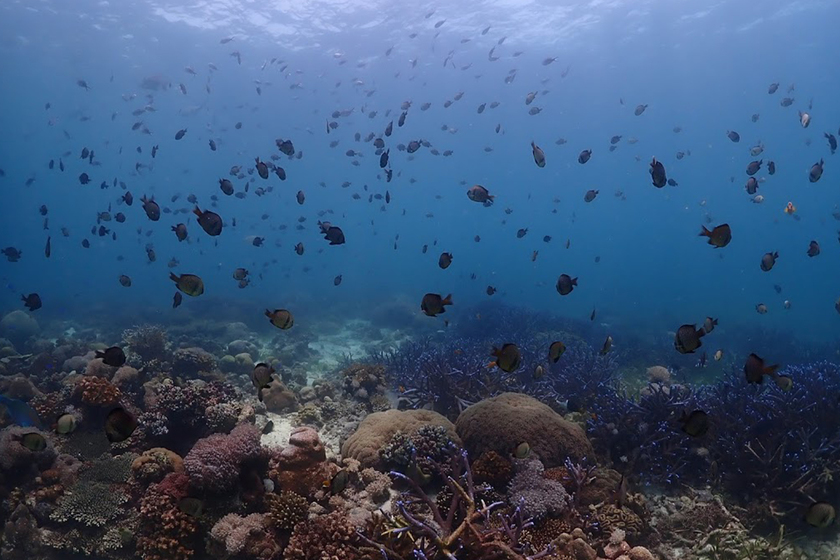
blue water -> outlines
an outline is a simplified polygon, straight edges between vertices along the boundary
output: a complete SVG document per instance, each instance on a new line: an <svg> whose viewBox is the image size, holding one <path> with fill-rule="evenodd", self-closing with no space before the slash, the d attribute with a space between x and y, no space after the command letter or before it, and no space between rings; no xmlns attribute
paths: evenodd
<svg viewBox="0 0 840 560"><path fill-rule="evenodd" d="M44 302L37 319L113 318L122 328L146 318L165 324L187 311L210 320L261 322L264 308L293 309L297 324L315 326L323 315L365 316L383 305L403 304L417 310L424 292L452 293L456 303L445 316L453 322L473 304L487 300L487 285L498 288L493 300L585 319L593 309L620 349L623 332L644 332L668 345L677 326L718 316L717 347L764 329L808 342L837 344L838 252L838 170L822 133L838 134L836 47L837 2L740 2L729 0L698 8L695 2L440 2L427 6L382 2L5 2L0 8L0 101L2 222L0 244L23 250L19 263L0 261L0 310L19 309L21 293L39 292ZM164 214L157 224L146 219L139 198L154 195L164 208L191 210L190 192L227 222L217 241L201 231L191 214ZM229 177L229 168L276 155L275 138L291 139L303 158L278 160L289 180ZM353 141L354 133L381 135L389 121L397 121L402 101L412 101L405 124L387 139L394 178L386 184L371 143ZM168 260L180 261L174 272L200 274L207 292L173 310ZM759 187L765 202L756 205L744 189L747 162L775 160L778 172ZM714 249L696 234L702 226L727 222L734 236L728 248ZM320 212L346 233L347 244L328 247L315 226ZM647 165L655 156L680 185L657 190L651 184ZM126 223L104 223L118 238L91 236L98 211L126 214ZM497 202L487 209L464 195L473 183L487 186ZM421 139L452 157L435 156L423 147L411 159L395 145ZM553 288L561 272L579 278L579 286L565 298ZM251 181L246 199L223 196L217 184L224 176L240 191ZM119 204L120 187L98 188L122 180L136 199L132 208ZM240 290L230 274L240 265L251 271L252 285ZM758 262L768 250L781 254L774 270L762 273ZM808 183L808 168L824 157L825 173L817 184ZM544 149L548 165L540 170L531 156L531 140ZM172 87L152 92L139 84L154 75ZM169 227L184 221L190 240L179 244ZM441 251L453 252L454 263L447 271L436 266ZM78 158L83 146L95 150L96 167ZM823 253L812 259L805 254L811 239L819 241ZM761 140L767 149L758 159L750 156L749 147ZM797 110L813 115L809 129L800 127ZM576 163L579 151L594 150L586 166ZM152 242L158 259L149 264L144 247ZM253 247L246 237L265 236L265 247ZM461 90L465 95L446 110L442 104ZM612 135L624 136L613 153L607 150ZM48 205L49 230L44 231L41 204ZM582 197L591 188L601 193L588 205ZM259 198L252 191L261 185L275 190ZM739 131L741 143L729 142L726 130ZM132 277L130 289L117 282L120 273ZM136 117L131 112L148 104L155 110ZM367 199L388 190L392 202ZM44 258L46 237L51 235L52 257ZM353 110L349 117L331 118L334 110ZM141 120L152 135L130 129ZM782 211L791 200L798 220ZM306 193L304 206L294 201L298 189ZM755 312L758 302L770 307L766 316ZM90 185L79 185L81 172L91 175ZM307 248L302 257L292 249L299 241ZM501 103L478 114L479 103ZM766 92L771 82L782 84L773 96ZM796 99L790 108L779 104L787 95ZM641 103L649 105L642 116L632 114ZM327 135L327 120L340 126ZM529 108L524 97L539 92ZM348 148L364 156L346 157Z"/></svg>

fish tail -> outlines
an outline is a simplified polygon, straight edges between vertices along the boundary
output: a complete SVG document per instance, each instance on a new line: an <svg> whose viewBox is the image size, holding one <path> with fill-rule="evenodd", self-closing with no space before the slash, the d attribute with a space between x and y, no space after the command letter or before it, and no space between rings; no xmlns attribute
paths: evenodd
<svg viewBox="0 0 840 560"><path fill-rule="evenodd" d="M170 280L171 280L177 283L178 281L179 283L180 278L172 272L170 272L169 276Z"/></svg>
<svg viewBox="0 0 840 560"><path fill-rule="evenodd" d="M701 231L698 235L698 236L702 236L711 237L711 231L706 228L706 227L701 225Z"/></svg>
<svg viewBox="0 0 840 560"><path fill-rule="evenodd" d="M442 301L442 305L453 305L452 294L448 294Z"/></svg>

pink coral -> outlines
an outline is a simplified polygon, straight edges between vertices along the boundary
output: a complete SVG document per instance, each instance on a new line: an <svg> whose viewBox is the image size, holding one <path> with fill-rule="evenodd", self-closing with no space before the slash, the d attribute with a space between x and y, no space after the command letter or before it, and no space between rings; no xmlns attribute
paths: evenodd
<svg viewBox="0 0 840 560"><path fill-rule="evenodd" d="M315 493L321 489L324 481L330 479L338 469L337 465L327 462L325 448L318 435L317 431L310 427L300 427L293 430L289 439L289 445L276 452L270 460L270 467L269 476L277 484L279 489L292 491L307 497L313 497Z"/></svg>
<svg viewBox="0 0 840 560"><path fill-rule="evenodd" d="M263 560L269 560L279 558L282 552L268 526L266 515L254 513L244 517L234 514L229 514L221 518L212 529L210 533L211 542L217 546L211 546L210 550L214 556L225 558L229 556L238 556ZM224 553L220 550L224 548Z"/></svg>
<svg viewBox="0 0 840 560"><path fill-rule="evenodd" d="M241 468L244 464L258 460L264 455L260 443L260 432L253 425L243 424L233 429L230 434L214 434L197 442L184 459L184 465L192 486L196 489L213 493L222 493L233 489L237 484Z"/></svg>

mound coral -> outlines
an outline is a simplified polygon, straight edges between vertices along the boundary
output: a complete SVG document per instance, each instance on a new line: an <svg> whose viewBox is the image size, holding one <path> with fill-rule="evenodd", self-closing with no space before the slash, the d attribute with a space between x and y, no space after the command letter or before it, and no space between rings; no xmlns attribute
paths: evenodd
<svg viewBox="0 0 840 560"><path fill-rule="evenodd" d="M318 435L316 430L310 427L299 427L292 430L288 445L273 452L269 462L269 476L279 489L291 491L306 497L314 497L315 493L322 489L323 481L330 479L338 469L337 465L326 461L326 450Z"/></svg>
<svg viewBox="0 0 840 560"><path fill-rule="evenodd" d="M132 462L131 469L133 477L140 483L145 484L160 482L166 475L172 472L179 473L184 472L184 466L183 459L177 454L165 448L152 448L144 452Z"/></svg>
<svg viewBox="0 0 840 560"><path fill-rule="evenodd" d="M214 557L225 559L232 557L237 557L261 560L272 560L281 556L282 550L269 529L267 517L263 514L255 513L243 517L236 514L228 514L221 518L213 527L209 534L210 542L209 550Z"/></svg>
<svg viewBox="0 0 840 560"><path fill-rule="evenodd" d="M562 465L568 456L578 460L588 456L594 456L594 451L583 430L578 425L566 420L540 401L522 393L505 393L470 406L460 415L456 423L456 430L470 454L477 457L486 451L494 451L506 457L520 444L527 443L547 468Z"/></svg>
<svg viewBox="0 0 840 560"><path fill-rule="evenodd" d="M174 375L186 378L195 378L201 373L208 373L213 372L216 368L216 360L213 355L199 347L177 349L172 355L171 361Z"/></svg>
<svg viewBox="0 0 840 560"><path fill-rule="evenodd" d="M47 469L52 465L57 455L49 434L30 427L11 426L0 430L0 474L8 479L17 478L24 478L34 475L38 469ZM46 442L46 447L39 451L34 451L23 445L22 439L26 434L36 433L42 436Z"/></svg>
<svg viewBox="0 0 840 560"><path fill-rule="evenodd" d="M387 411L373 413L366 416L359 425L357 429L344 443L341 450L343 456L358 460L363 467L385 468L381 459L380 450L389 444L397 431L410 436L425 426L439 426L445 429L447 435L453 443L460 446L461 441L455 430L455 426L443 416L435 412L426 410L413 410L401 411L392 409Z"/></svg>
<svg viewBox="0 0 840 560"><path fill-rule="evenodd" d="M264 455L260 443L260 432L253 425L245 424L236 427L230 434L214 434L198 441L184 458L184 466L192 487L198 490L216 494L224 493L236 487L242 466L258 460Z"/></svg>

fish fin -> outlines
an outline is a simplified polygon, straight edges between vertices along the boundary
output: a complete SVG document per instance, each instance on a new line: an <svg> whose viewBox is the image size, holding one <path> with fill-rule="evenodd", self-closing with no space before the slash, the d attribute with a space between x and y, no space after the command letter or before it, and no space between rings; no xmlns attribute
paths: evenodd
<svg viewBox="0 0 840 560"><path fill-rule="evenodd" d="M706 228L706 227L701 225L702 230L701 231L698 235L698 236L702 236L711 237L711 231Z"/></svg>
<svg viewBox="0 0 840 560"><path fill-rule="evenodd" d="M179 283L180 278L172 272L170 272L169 276L170 280L171 280L177 283L178 281Z"/></svg>
<svg viewBox="0 0 840 560"><path fill-rule="evenodd" d="M767 366L764 367L763 372L764 373L768 375L775 376L779 375L776 373L780 366L780 365L776 364L775 365Z"/></svg>
<svg viewBox="0 0 840 560"><path fill-rule="evenodd" d="M442 305L453 305L452 296L452 294L448 294L442 301Z"/></svg>

